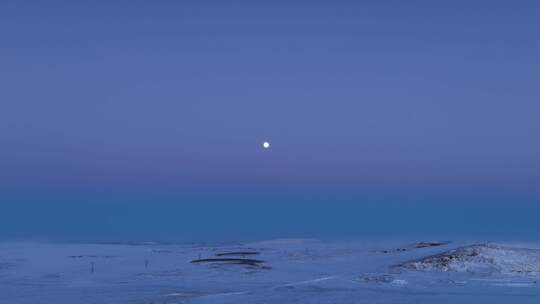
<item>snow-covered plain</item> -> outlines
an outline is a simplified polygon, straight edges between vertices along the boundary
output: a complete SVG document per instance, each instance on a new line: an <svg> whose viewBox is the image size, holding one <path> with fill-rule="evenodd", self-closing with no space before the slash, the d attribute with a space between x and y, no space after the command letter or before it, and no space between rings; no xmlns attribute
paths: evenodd
<svg viewBox="0 0 540 304"><path fill-rule="evenodd" d="M70 303L285 303L514 303L540 303L540 247L538 243L513 244L472 242L365 242L357 241L323 242L315 240L294 240L288 239L252 243L200 244L117 243L113 244L0 243L0 303L52 303L59 304Z"/></svg>

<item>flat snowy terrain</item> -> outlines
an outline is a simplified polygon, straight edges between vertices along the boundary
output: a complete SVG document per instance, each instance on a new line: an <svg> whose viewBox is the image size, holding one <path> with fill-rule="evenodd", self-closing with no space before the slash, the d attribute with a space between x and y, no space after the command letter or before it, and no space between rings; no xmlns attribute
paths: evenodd
<svg viewBox="0 0 540 304"><path fill-rule="evenodd" d="M256 243L220 244L156 244L150 243L84 244L22 243L0 243L0 303L57 304L70 303L339 303L540 303L540 247L538 243L512 244L508 243L456 242L322 242L314 240L276 240Z"/></svg>

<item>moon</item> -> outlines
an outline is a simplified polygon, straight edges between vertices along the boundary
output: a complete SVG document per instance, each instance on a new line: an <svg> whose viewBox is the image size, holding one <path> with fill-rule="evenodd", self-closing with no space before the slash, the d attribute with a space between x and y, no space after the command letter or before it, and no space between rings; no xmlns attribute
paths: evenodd
<svg viewBox="0 0 540 304"><path fill-rule="evenodd" d="M263 144L263 148L266 149L268 149L270 147L270 143L267 141L266 140Z"/></svg>

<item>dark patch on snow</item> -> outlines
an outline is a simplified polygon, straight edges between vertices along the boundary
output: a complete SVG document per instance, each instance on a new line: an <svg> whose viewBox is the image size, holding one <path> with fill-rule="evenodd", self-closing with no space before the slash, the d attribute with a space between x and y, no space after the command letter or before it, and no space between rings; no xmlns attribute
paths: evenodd
<svg viewBox="0 0 540 304"><path fill-rule="evenodd" d="M238 258L207 258L205 259L200 259L192 260L191 263L210 263L231 264L236 265L255 266L259 267L265 261L261 260L252 259Z"/></svg>
<svg viewBox="0 0 540 304"><path fill-rule="evenodd" d="M420 248L435 247L446 245L450 243L449 241L445 241L441 242L420 242L413 245L415 249L416 248Z"/></svg>
<svg viewBox="0 0 540 304"><path fill-rule="evenodd" d="M234 251L236 252L231 252L217 253L214 255L219 256L240 256L253 255L257 255L261 253L257 251Z"/></svg>
<svg viewBox="0 0 540 304"><path fill-rule="evenodd" d="M442 246L450 244L450 242L448 241L436 241L432 242L421 242L415 243L405 247L392 249L384 250L378 250L374 252L379 253L385 253L383 254L393 253L404 252L416 249L420 249L427 248Z"/></svg>

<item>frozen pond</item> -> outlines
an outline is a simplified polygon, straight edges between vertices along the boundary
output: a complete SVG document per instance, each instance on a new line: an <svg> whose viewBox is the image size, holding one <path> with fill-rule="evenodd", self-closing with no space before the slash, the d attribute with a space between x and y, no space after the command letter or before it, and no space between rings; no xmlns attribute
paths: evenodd
<svg viewBox="0 0 540 304"><path fill-rule="evenodd" d="M425 241L409 242L390 241L384 242L325 242L314 240L295 240L288 239L252 243L194 244L119 243L115 244L0 243L0 303L56 303L307 303L540 303L540 247L538 243L500 243Z"/></svg>

